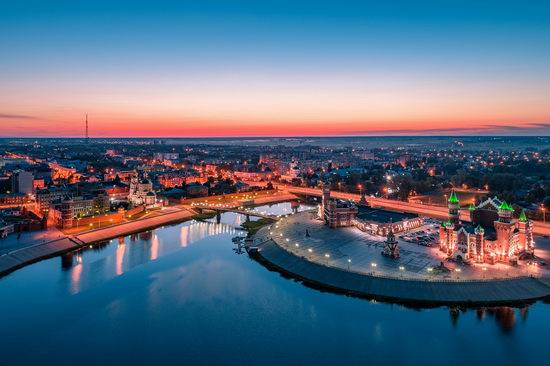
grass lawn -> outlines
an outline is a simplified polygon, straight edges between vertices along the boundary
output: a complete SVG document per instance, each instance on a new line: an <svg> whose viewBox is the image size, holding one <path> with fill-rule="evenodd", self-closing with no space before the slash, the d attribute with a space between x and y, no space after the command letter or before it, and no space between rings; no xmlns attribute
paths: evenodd
<svg viewBox="0 0 550 366"><path fill-rule="evenodd" d="M277 220L266 218L260 218L259 220L255 221L249 221L242 224L241 226L248 231L249 235L250 236L254 235L259 229L267 225L269 225L275 222Z"/></svg>

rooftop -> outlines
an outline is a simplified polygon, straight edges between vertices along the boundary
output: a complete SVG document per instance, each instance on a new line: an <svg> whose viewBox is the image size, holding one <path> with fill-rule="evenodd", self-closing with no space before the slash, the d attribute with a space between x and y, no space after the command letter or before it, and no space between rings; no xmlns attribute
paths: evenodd
<svg viewBox="0 0 550 366"><path fill-rule="evenodd" d="M370 207L360 206L359 209L358 218L368 221L372 221L382 223L389 223L390 221L397 222L406 220L418 217L418 215L409 213L403 213L371 208Z"/></svg>

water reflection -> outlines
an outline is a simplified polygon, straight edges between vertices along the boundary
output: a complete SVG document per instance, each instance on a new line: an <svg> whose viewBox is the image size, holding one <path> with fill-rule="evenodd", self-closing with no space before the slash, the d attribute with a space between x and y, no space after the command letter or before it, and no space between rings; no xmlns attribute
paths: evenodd
<svg viewBox="0 0 550 366"><path fill-rule="evenodd" d="M82 263L82 251L69 253L61 257L61 268L70 273L70 292L74 294L79 292L94 284L94 272L101 271L103 282L120 275L132 269L180 250L184 250L195 243L209 237L224 235L232 237L243 233L239 227L245 220L245 216L232 213L224 213L218 218L213 218L206 221L191 221L176 225L162 228L162 236L155 231L149 231L113 240L110 244L106 243L96 246L91 249L85 248L85 252L101 253L102 248L108 248L112 244L113 252L87 257L86 261ZM510 307L481 307L476 309L456 308L448 308L450 322L454 327L458 327L462 313L473 312L480 322L491 318L496 322L503 333L510 333L517 323L516 318L527 320L528 307L517 309ZM274 206L257 209L258 212L266 213L283 214L291 211L300 211L311 208L307 206L291 207ZM242 254L243 250L238 245L233 249L235 253ZM174 241L174 236L180 239Z"/></svg>
<svg viewBox="0 0 550 366"><path fill-rule="evenodd" d="M133 234L125 238L118 238L110 242L97 244L91 247L68 253L61 257L61 268L71 274L68 279L71 293L76 294L96 282L94 273L102 272L102 282L106 281L117 276L123 275L127 271L163 256L185 248L194 243L209 237L223 235L234 236L243 231L238 227L242 221L242 216L231 213L224 213L221 225L211 221L191 221L161 229L166 233L162 237L154 231L148 231L137 234ZM88 258L82 263L83 253L98 253ZM103 249L109 249L105 254L99 254ZM179 237L179 241L172 241L173 236ZM80 257L80 262L74 259ZM129 244L125 241L129 237ZM89 282L85 283L88 277Z"/></svg>
<svg viewBox="0 0 550 366"><path fill-rule="evenodd" d="M526 304L524 307L516 308L507 306L493 307L481 307L473 309L450 307L449 312L451 323L455 328L459 323L459 318L463 315L460 315L471 311L475 312L475 315L478 321L487 321L492 320L496 323L503 334L511 333L516 325L518 318L524 323L527 319L529 308Z"/></svg>

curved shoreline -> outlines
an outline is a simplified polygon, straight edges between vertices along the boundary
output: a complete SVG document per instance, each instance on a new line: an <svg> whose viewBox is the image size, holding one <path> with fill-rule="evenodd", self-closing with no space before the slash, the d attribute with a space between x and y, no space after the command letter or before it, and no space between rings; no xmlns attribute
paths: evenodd
<svg viewBox="0 0 550 366"><path fill-rule="evenodd" d="M373 276L322 265L294 255L282 248L271 239L258 246L258 251L250 254L254 258L283 274L299 280L310 286L334 292L360 297L368 298L397 303L427 305L456 305L464 306L522 304L532 302L550 297L550 279L543 278L527 277L494 280L450 281L399 279Z"/></svg>
<svg viewBox="0 0 550 366"><path fill-rule="evenodd" d="M0 256L0 278L28 265L86 247L90 245L114 239L121 236L125 236L150 230L166 225L183 222L193 218L194 214L190 211L182 210L139 220L99 229L72 236L67 236L45 243L19 249Z"/></svg>

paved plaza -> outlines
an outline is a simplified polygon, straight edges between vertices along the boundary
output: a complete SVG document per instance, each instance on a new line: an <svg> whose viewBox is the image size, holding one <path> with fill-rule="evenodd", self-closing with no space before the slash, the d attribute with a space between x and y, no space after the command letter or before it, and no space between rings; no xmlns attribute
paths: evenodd
<svg viewBox="0 0 550 366"><path fill-rule="evenodd" d="M330 229L316 218L316 212L310 211L289 216L261 231L257 240L261 241L270 238L277 242L283 248L295 255L317 263L361 273L366 274L417 279L468 280L507 278L531 275L539 275L550 276L547 266L528 265L523 262L516 266L501 264L492 265L486 264L461 265L446 261L444 255L438 250L437 246L429 247L399 240L400 250L400 259L393 259L386 257L381 254L384 244L384 238L370 235L353 227ZM442 262L451 271L446 273L439 271L435 268ZM537 250L543 258L547 257L548 251L543 248ZM545 246L550 244L548 240L541 240ZM427 229L423 227L416 230Z"/></svg>

